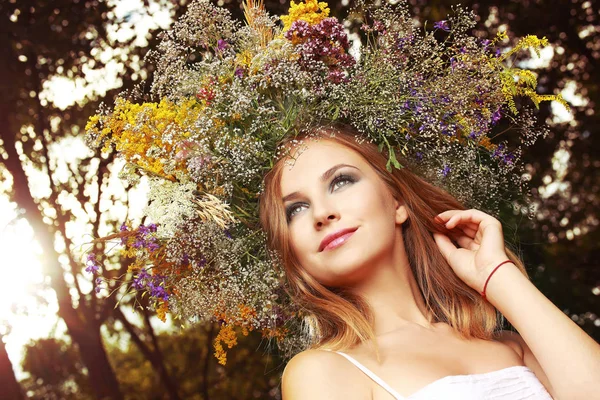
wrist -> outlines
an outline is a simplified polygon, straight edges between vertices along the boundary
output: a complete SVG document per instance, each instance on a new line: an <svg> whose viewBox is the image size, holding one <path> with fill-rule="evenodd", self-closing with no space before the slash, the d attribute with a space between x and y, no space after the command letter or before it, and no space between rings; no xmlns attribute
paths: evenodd
<svg viewBox="0 0 600 400"><path fill-rule="evenodd" d="M486 276L484 276L484 282L480 291L481 296L485 300L487 300L488 294L487 290L490 282L493 278L493 275L496 274L499 269L509 264L513 265L515 267L514 263L507 257L502 259L502 261L491 264L490 263L490 267L486 268Z"/></svg>
<svg viewBox="0 0 600 400"><path fill-rule="evenodd" d="M503 299L513 296L517 287L523 283L519 280L524 279L529 283L529 280L518 268L514 263L510 262L499 267L488 281L485 293L485 300L497 306ZM482 290L481 288L480 295Z"/></svg>

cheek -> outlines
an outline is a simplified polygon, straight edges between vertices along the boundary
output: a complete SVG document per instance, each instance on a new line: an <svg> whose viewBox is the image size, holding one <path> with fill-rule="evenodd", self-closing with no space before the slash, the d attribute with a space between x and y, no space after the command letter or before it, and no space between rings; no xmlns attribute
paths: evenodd
<svg viewBox="0 0 600 400"><path fill-rule="evenodd" d="M308 239L308 233L302 223L298 223L301 221L295 221L295 223L289 226L289 237L291 248L294 253L298 259L301 259L303 254L306 254L307 250L309 246Z"/></svg>

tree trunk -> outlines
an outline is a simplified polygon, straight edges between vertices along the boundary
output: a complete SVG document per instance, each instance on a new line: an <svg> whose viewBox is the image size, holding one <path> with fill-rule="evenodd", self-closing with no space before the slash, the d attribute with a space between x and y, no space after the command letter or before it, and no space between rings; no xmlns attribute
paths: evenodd
<svg viewBox="0 0 600 400"><path fill-rule="evenodd" d="M153 355L155 360L156 366L159 370L159 374L169 394L171 400L180 400L180 398L177 391L177 387L174 383L169 374L164 360L163 354L160 348L158 341L151 323L149 315L147 309L144 308L143 313L144 319L150 336L153 344Z"/></svg>
<svg viewBox="0 0 600 400"><path fill-rule="evenodd" d="M94 313L87 309L81 300L78 309L74 307L68 285L65 280L63 267L59 261L59 255L54 246L55 226L46 224L38 205L32 196L29 186L29 182L17 153L14 134L8 130L10 126L7 112L10 108L0 102L0 138L7 156L2 162L13 178L13 193L12 200L16 202L19 208L24 209L24 215L34 232L35 238L42 248L44 256L43 260L44 274L50 277L50 284L56 294L59 308L58 315L63 319L72 338L74 343L78 345L84 364L88 370L90 384L99 399L119 400L123 398L118 386L118 382L106 355L100 336L100 323L94 319Z"/></svg>
<svg viewBox="0 0 600 400"><path fill-rule="evenodd" d="M169 374L167 369L160 349L147 315L147 311L144 311L144 316L150 332L149 333L152 338L153 344L153 349L142 340L135 326L128 321L125 316L119 308L114 309L115 318L121 322L135 344L142 353L151 363L153 367L158 373L162 383L164 385L170 400L180 400L176 385Z"/></svg>
<svg viewBox="0 0 600 400"><path fill-rule="evenodd" d="M123 399L118 382L108 358L102 340L99 329L93 331L91 329L75 334L71 333L71 336L78 346L81 357L88 370L90 380L90 384L95 393L97 398L101 400L119 400Z"/></svg>
<svg viewBox="0 0 600 400"><path fill-rule="evenodd" d="M213 354L212 350L215 327L213 323L209 322L207 330L207 340L206 342L207 350L204 361L203 372L203 377L202 390L203 400L209 400L209 381L208 383L210 372L210 360Z"/></svg>
<svg viewBox="0 0 600 400"><path fill-rule="evenodd" d="M24 398L19 384L15 376L14 371L5 346L2 335L0 335L0 386L2 393L2 399L11 400L20 400Z"/></svg>

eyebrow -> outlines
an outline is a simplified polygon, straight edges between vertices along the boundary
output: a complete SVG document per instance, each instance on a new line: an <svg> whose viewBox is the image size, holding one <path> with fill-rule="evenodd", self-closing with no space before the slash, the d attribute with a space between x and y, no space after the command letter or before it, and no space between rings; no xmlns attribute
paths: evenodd
<svg viewBox="0 0 600 400"><path fill-rule="evenodd" d="M345 167L350 167L359 170L358 168L348 164L344 164L342 163L334 166L330 168L321 175L320 179L321 183L326 181L339 169ZM282 198L282 201L285 202L300 195L300 192L296 191L287 195Z"/></svg>

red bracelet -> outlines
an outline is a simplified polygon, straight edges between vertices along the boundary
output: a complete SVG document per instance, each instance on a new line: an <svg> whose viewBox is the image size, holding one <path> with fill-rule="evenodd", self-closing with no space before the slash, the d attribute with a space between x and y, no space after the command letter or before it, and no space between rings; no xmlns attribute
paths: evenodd
<svg viewBox="0 0 600 400"><path fill-rule="evenodd" d="M490 274L487 279L484 286L482 294L483 299L486 300L486 293L485 295L486 288L490 278L499 267L507 263L511 263L513 261L509 260L507 260L502 262L497 266L495 268Z"/></svg>

